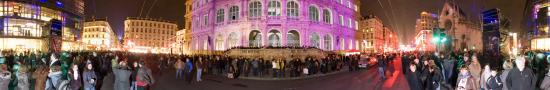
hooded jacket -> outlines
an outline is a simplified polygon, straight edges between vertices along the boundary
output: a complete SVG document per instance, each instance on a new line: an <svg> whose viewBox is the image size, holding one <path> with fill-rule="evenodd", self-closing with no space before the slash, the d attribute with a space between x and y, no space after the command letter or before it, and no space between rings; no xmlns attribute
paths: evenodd
<svg viewBox="0 0 550 90"><path fill-rule="evenodd" d="M536 78L534 75L533 71L530 68L526 67L525 67L523 71L518 71L520 70L516 67L514 67L509 73L507 78L506 79L506 88L507 86L509 90L535 90Z"/></svg>

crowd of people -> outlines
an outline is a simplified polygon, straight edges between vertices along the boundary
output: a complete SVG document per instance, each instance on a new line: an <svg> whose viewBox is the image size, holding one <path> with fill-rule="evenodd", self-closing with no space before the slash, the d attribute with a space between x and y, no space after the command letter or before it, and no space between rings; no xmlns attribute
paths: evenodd
<svg viewBox="0 0 550 90"><path fill-rule="evenodd" d="M310 75L323 74L345 70L354 71L359 70L358 63L361 58L359 55L343 56L345 55L330 55L326 57L311 57L302 59L298 58L253 58L233 57L222 55L182 55L160 54L142 54L122 52L72 52L50 53L2 51L0 54L0 89L9 90L91 90L101 89L105 82L113 82L114 85L113 90L149 90L155 83L155 76L166 74L168 70L174 70L176 75L175 79L183 79L189 83L203 81L203 74L213 75L236 79L244 77L273 78L280 78L301 77ZM111 74L114 80L104 78Z"/></svg>
<svg viewBox="0 0 550 90"><path fill-rule="evenodd" d="M547 68L548 63L547 58L534 58L534 56L530 54L514 56L516 58L500 58L495 54L487 54L483 57L478 53L473 52L455 53L442 54L436 53L416 53L410 52L408 53L403 53L401 59L405 76L411 90L550 90L550 74Z"/></svg>
<svg viewBox="0 0 550 90"><path fill-rule="evenodd" d="M126 89L139 90L147 89L150 85L155 84L151 70L145 65L146 61L143 59L138 59L120 58L120 56L131 56L124 53L108 53L104 52L100 53L90 52L78 52L68 53L70 52L56 53L26 52L18 53L11 51L2 51L0 54L0 73L0 89L7 90L89 90L95 90L100 88L105 80L106 74L113 74L116 80L112 80L115 85L115 90L122 90Z"/></svg>

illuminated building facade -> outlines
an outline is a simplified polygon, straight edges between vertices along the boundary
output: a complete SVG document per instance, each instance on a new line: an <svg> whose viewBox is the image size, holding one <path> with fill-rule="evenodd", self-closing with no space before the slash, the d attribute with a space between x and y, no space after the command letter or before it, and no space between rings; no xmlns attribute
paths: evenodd
<svg viewBox="0 0 550 90"><path fill-rule="evenodd" d="M78 47L76 41L82 28L84 8L84 0L2 0L0 3L0 50L32 51L48 51L50 45L48 39L51 35L50 30L58 30L62 32L60 36L62 40L62 50L70 50ZM55 25L58 28L51 28Z"/></svg>
<svg viewBox="0 0 550 90"><path fill-rule="evenodd" d="M185 11L185 16L184 25L185 33L184 38L182 42L182 45L180 46L184 47L184 51L189 51L190 49L191 43L190 43L192 39L191 40L192 36L191 29L193 19L192 18L193 12L192 14L193 6L193 1L195 0L186 0L185 3L186 10Z"/></svg>
<svg viewBox="0 0 550 90"><path fill-rule="evenodd" d="M532 36L530 40L530 46L531 50L539 50L550 51L550 29L549 31L550 23L550 2L547 0L536 0L535 2L535 6L534 6L532 15L534 16L533 18L535 23L535 27L534 30L531 31Z"/></svg>
<svg viewBox="0 0 550 90"><path fill-rule="evenodd" d="M116 35L110 25L107 21L106 19L93 19L92 21L88 21L84 23L84 28L82 32L81 38L81 42L85 43L85 49L88 50L115 50L119 48L120 47L120 43Z"/></svg>
<svg viewBox="0 0 550 90"><path fill-rule="evenodd" d="M355 37L355 33L359 26L356 20L356 12L358 12L358 7L353 0L193 0L192 11L192 18L193 22L191 26L192 36L192 40L190 46L192 50L204 50L208 51L217 50L226 50L235 47L243 46L244 47L268 47L291 46L297 47L304 46L314 47L329 51L357 49L356 44L358 43Z"/></svg>
<svg viewBox="0 0 550 90"><path fill-rule="evenodd" d="M124 22L125 28L124 32L125 48L131 52L149 53L170 53L171 45L175 43L176 35L176 31L178 31L177 25L175 22L166 20L146 18L140 18L128 17Z"/></svg>
<svg viewBox="0 0 550 90"><path fill-rule="evenodd" d="M483 43L482 42L482 35L481 24L476 20L480 20L478 19L474 19L470 20L470 19L466 17L466 15L461 8L453 3L447 2L446 2L443 7L441 13L440 11L439 20L439 27L444 29L444 31L449 39L446 43L449 43L443 48L447 48L444 50L461 51L465 49L470 50L474 49L481 51Z"/></svg>
<svg viewBox="0 0 550 90"><path fill-rule="evenodd" d="M397 50L398 50L398 40L397 33L389 28L388 27L384 27L383 32L382 30L382 35L380 35L384 38L382 38L383 44L383 46L379 46L379 51L388 52L393 52Z"/></svg>
<svg viewBox="0 0 550 90"><path fill-rule="evenodd" d="M360 25L358 33L359 32L364 32L362 36L363 38L364 36L365 40L361 42L360 49L361 50L367 52L378 52L378 51L382 52L383 48L382 45L383 47L382 31L384 30L384 26L381 20L377 17L373 15L369 15L369 16L364 17L364 19L360 21Z"/></svg>
<svg viewBox="0 0 550 90"><path fill-rule="evenodd" d="M170 46L175 49L171 50L174 53L178 54L187 53L186 51L188 50L187 45L185 45L184 41L186 41L186 38L185 38L187 34L186 32L187 30L185 29L180 30L176 31L176 43L172 44L174 46Z"/></svg>
<svg viewBox="0 0 550 90"><path fill-rule="evenodd" d="M426 12L424 11L420 13L420 18L416 20L415 30L416 34L414 43L416 47L417 50L424 51L434 51L435 49L435 44L432 40L433 35L432 31L434 28L438 28L439 25L438 20L439 19L437 14Z"/></svg>

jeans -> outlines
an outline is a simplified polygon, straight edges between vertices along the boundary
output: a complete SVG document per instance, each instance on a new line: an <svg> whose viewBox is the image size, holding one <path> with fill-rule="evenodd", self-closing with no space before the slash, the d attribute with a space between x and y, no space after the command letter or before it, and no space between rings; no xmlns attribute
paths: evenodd
<svg viewBox="0 0 550 90"><path fill-rule="evenodd" d="M196 81L202 81L201 77L202 73L202 69L200 68L198 68L197 71Z"/></svg>
<svg viewBox="0 0 550 90"><path fill-rule="evenodd" d="M386 79L385 74L384 67L378 67L378 71L380 76L381 76L382 79Z"/></svg>
<svg viewBox="0 0 550 90"><path fill-rule="evenodd" d="M183 77L183 69L177 69L176 72L176 79L180 77L184 78Z"/></svg>
<svg viewBox="0 0 550 90"><path fill-rule="evenodd" d="M132 81L131 83L131 87L130 90L137 90L136 81Z"/></svg>

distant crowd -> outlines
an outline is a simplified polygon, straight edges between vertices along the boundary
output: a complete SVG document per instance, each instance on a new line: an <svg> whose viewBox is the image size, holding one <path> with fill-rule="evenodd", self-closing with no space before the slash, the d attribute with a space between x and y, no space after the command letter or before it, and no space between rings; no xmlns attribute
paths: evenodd
<svg viewBox="0 0 550 90"><path fill-rule="evenodd" d="M155 76L170 74L165 71L174 70L176 75L175 79L182 79L190 83L203 81L204 74L220 76L237 79L244 77L271 78L279 78L302 77L319 74L324 74L346 70L349 71L359 71L359 61L363 58L359 55L352 55L348 56L340 55L330 55L327 57L309 57L304 59L288 57L284 58L253 58L231 57L223 55L182 55L160 54L144 54L121 52L64 52L58 53L26 52L2 51L0 54L0 89L7 90L91 90L101 89L105 82L114 82L114 90L150 90L152 85L157 82ZM113 74L114 80L106 80L105 76ZM380 54L371 56L383 56Z"/></svg>

